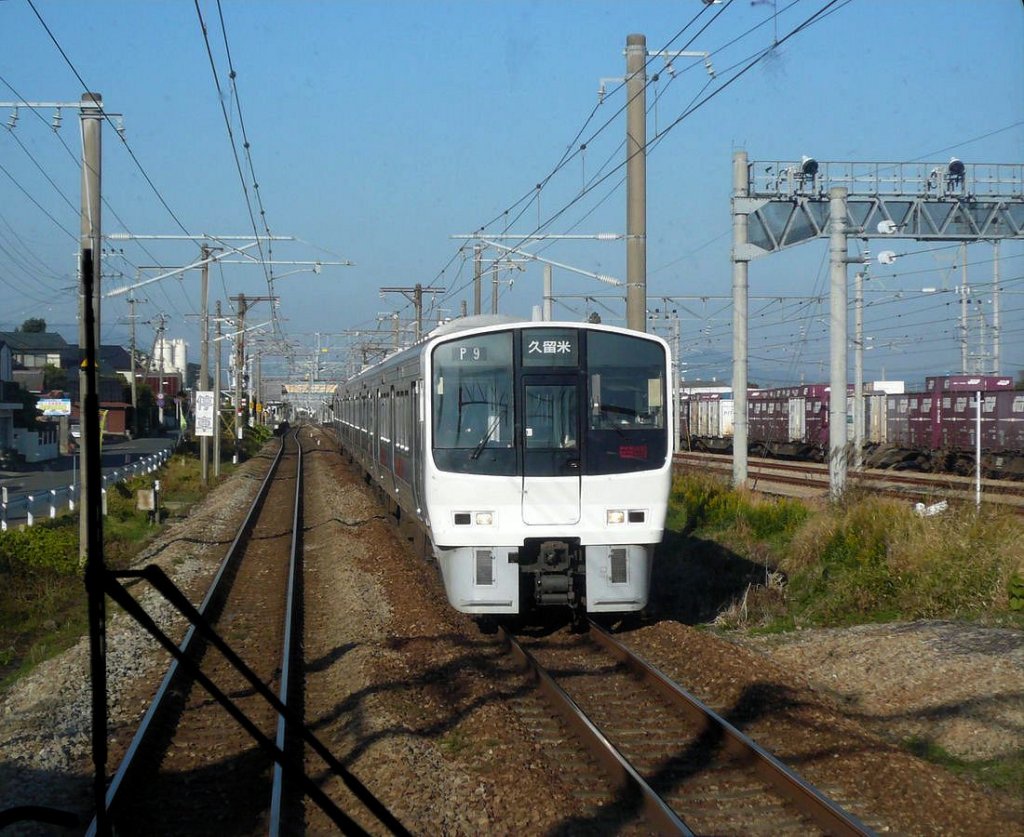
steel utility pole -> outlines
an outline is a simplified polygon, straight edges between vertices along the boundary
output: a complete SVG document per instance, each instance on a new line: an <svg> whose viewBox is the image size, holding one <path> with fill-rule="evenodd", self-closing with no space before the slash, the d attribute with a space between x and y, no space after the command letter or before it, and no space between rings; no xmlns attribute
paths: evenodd
<svg viewBox="0 0 1024 837"><path fill-rule="evenodd" d="M863 323L864 295L864 275L862 271L858 271L855 276L854 295L854 385L853 426L854 430L853 449L853 467L858 470L863 466L864 424L865 415L863 385L863 364L864 346Z"/></svg>
<svg viewBox="0 0 1024 837"><path fill-rule="evenodd" d="M961 355L961 374L969 374L968 365L968 302L969 288L967 282L967 246L964 242L961 246L962 279L960 290L960 333Z"/></svg>
<svg viewBox="0 0 1024 837"><path fill-rule="evenodd" d="M627 116L626 154L627 158L627 291L626 302L628 328L643 332L646 328L646 78L645 68L647 55L645 35L640 34L627 35L626 52Z"/></svg>
<svg viewBox="0 0 1024 837"><path fill-rule="evenodd" d="M997 239L993 244L994 248L993 259L993 310L992 333L993 360L991 368L992 373L996 375L1001 374L1000 317L1000 243Z"/></svg>

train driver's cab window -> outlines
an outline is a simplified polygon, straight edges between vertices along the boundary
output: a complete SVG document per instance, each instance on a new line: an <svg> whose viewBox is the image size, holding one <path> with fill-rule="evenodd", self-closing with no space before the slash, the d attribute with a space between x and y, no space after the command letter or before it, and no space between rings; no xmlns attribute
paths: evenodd
<svg viewBox="0 0 1024 837"><path fill-rule="evenodd" d="M557 385L527 385L525 391L525 444L528 449L574 449L578 448L577 431L577 399L575 386Z"/></svg>
<svg viewBox="0 0 1024 837"><path fill-rule="evenodd" d="M659 429L665 426L665 361L664 352L660 345L649 341L613 333L591 332L588 336L587 356L589 377L589 426L591 430L612 429L623 431L638 429Z"/></svg>
<svg viewBox="0 0 1024 837"><path fill-rule="evenodd" d="M511 331L470 337L440 345L433 352L432 398L433 418L433 444L437 465L445 469L491 472L495 451L509 451L511 466L514 471L514 415ZM504 473L506 466L502 457L496 471Z"/></svg>

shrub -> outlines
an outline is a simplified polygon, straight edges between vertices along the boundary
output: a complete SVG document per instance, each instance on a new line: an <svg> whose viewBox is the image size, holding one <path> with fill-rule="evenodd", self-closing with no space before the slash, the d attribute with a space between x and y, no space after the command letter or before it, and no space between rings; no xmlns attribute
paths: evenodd
<svg viewBox="0 0 1024 837"><path fill-rule="evenodd" d="M75 575L78 571L79 534L77 517L62 517L51 521L45 521L32 527L6 532L0 539L0 576L10 575L15 577L41 574Z"/></svg>

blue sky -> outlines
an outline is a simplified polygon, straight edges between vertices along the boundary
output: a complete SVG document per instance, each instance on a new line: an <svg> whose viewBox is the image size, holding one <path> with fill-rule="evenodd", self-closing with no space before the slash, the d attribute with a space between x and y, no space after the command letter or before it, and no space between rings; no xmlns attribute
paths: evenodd
<svg viewBox="0 0 1024 837"><path fill-rule="evenodd" d="M236 144L241 146L240 110L270 231L300 240L272 245L279 260L352 260L354 267L325 267L319 275L284 265L274 267L282 329L300 347L325 346L322 359L331 372L347 360L351 329L389 329L388 312L412 315L406 299L377 289L422 284L447 288L429 317L456 315L463 299L472 305L472 262L450 236L477 230L571 234L625 231L624 138L622 50L628 33L643 33L651 52L666 47L711 52L717 79L710 80L701 61L677 59L674 79L655 58L659 79L649 90L649 138L720 87L752 57L828 4L826 0L768 3L739 0L705 9L700 0L552 2L252 2L200 0L215 71L193 2L32 0L0 0L0 101L77 101L84 88L39 20L40 16L88 87L103 94L106 110L123 115L127 148L108 127L104 132L104 232L142 235L251 234L252 227L217 89L218 80ZM741 147L755 160L828 160L1024 162L1024 6L1017 0L856 0L835 3L829 16L791 38L665 135L648 157L648 283L651 296L708 295L707 302L677 302L683 358L691 378L728 373L731 321L730 296L731 157ZM79 194L77 114L65 109L60 134L24 108L13 131L0 131L0 330L39 315L70 340L76 340L75 263ZM900 243L907 256L876 274L865 325L877 348L866 356L866 378L907 378L960 370L955 298L920 294L921 287L951 288L959 282L958 248ZM751 374L765 383L828 378L827 306L752 303ZM821 240L751 263L751 294L827 295L827 241ZM185 338L197 360L199 275L193 272L139 290L140 342L152 341L154 316L169 315L168 336ZM1002 245L1003 372L1024 370L1024 242ZM190 242L112 242L122 252L104 261L104 292L133 282L147 264L187 265L198 251ZM557 315L575 320L596 309L608 323L625 314L612 286L556 269ZM625 245L620 241L564 241L533 248L547 258L625 279ZM542 268L535 263L502 275L500 311L525 316L541 299ZM227 265L211 272L211 299L268 293L264 272L255 267ZM126 343L128 307L123 296L103 300L103 341ZM971 282L992 281L992 247L981 243L967 249ZM531 201L516 204L555 168L570 143L576 154ZM237 100L230 89L225 39L236 74ZM269 318L263 302L250 312L250 324ZM603 78L608 93L599 107L597 91Z"/></svg>

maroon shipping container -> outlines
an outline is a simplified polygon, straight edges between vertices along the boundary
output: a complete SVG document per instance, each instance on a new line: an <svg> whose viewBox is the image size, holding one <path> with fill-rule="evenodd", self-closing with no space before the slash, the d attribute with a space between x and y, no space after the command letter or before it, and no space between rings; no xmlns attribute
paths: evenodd
<svg viewBox="0 0 1024 837"><path fill-rule="evenodd" d="M981 427L981 447L986 452L1024 451L1024 392L1012 391L982 392ZM973 451L976 446L978 423L975 395L969 392L945 392L941 399L941 414L939 422L942 448Z"/></svg>
<svg viewBox="0 0 1024 837"><path fill-rule="evenodd" d="M926 384L925 388L927 392L964 390L989 392L1013 390L1014 384L1013 378L1004 376L966 375L953 375L951 376L936 376L926 378Z"/></svg>
<svg viewBox="0 0 1024 837"><path fill-rule="evenodd" d="M789 399L775 394L776 391L761 391L748 396L748 437L751 442L764 444L783 443L790 441L789 424Z"/></svg>

